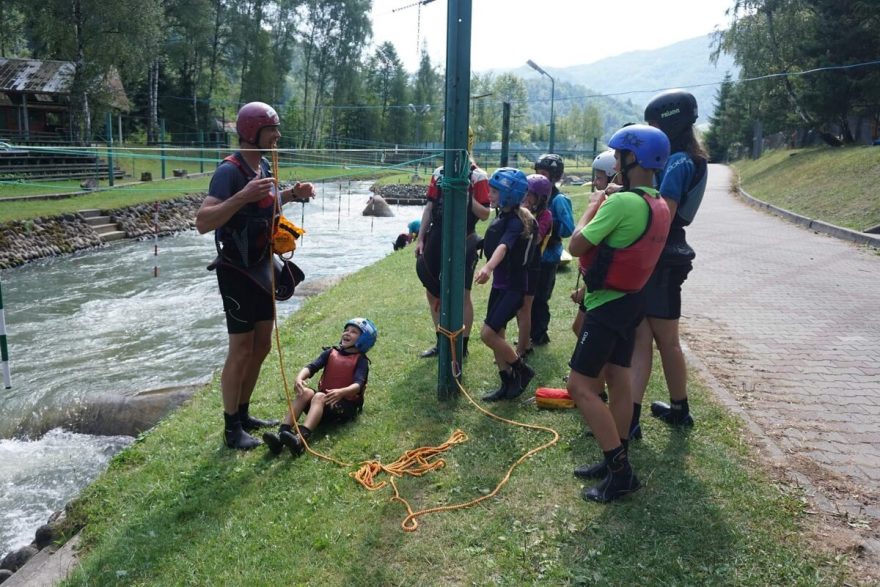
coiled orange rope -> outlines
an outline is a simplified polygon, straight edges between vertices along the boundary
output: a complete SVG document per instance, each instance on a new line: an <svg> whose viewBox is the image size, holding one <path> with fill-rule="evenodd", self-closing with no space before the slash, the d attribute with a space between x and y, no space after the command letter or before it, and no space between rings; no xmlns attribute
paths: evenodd
<svg viewBox="0 0 880 587"><path fill-rule="evenodd" d="M383 471L391 475L390 483L394 491L393 500L402 502L407 511L407 515L400 525L404 531L411 532L418 530L418 518L432 513L469 508L494 497L509 480L516 467L533 455L556 444L561 436L553 428L520 422L501 417L485 409L474 401L459 381L460 370L457 366L456 347L456 337L463 332L464 327L453 333L439 326L437 331L449 338L452 351L451 367L455 376L456 385L469 402L487 417L515 426L548 432L554 437L549 441L524 453L515 461L492 491L477 498L461 503L434 507L415 511L406 499L401 496L394 479L404 475L421 476L428 472L444 467L446 462L441 459L429 462L429 459L459 443L465 442L468 438L462 431L456 430L445 444L435 447L425 447L406 452L402 457L390 465L385 466L376 461L365 461L358 471L349 474L368 490L373 491L386 486L385 482L376 482L375 476Z"/></svg>

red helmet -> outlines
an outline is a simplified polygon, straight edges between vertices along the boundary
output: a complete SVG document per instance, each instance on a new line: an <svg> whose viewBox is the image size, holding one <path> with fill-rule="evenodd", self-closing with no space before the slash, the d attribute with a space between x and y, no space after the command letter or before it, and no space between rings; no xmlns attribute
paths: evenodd
<svg viewBox="0 0 880 587"><path fill-rule="evenodd" d="M250 102L241 107L238 113L236 121L236 130L241 140L254 145L258 144L259 132L262 128L269 126L280 126L280 119L276 111L270 106L262 102Z"/></svg>

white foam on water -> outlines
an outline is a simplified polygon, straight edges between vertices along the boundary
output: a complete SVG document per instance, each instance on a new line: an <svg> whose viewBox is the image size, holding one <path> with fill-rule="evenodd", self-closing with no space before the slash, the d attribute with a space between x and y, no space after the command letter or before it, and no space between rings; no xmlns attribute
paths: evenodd
<svg viewBox="0 0 880 587"><path fill-rule="evenodd" d="M0 548L3 554L31 543L34 538L35 529L46 523L53 512L59 510L84 487L104 471L113 455L133 442L134 438L126 436L91 436L54 429L38 440L30 441L7 439L0 440Z"/></svg>

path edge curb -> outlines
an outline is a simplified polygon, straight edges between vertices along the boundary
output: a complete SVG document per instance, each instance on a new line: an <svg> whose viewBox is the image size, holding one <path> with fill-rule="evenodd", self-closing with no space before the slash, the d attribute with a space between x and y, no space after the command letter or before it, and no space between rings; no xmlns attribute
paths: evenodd
<svg viewBox="0 0 880 587"><path fill-rule="evenodd" d="M743 201L752 206L769 212L805 228L843 240L880 249L880 236L860 232L806 217L758 199L751 195L738 185L735 192Z"/></svg>

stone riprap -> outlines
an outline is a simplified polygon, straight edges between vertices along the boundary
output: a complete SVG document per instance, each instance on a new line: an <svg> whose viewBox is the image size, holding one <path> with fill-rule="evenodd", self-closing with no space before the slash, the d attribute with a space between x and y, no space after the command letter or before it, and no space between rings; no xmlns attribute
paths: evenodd
<svg viewBox="0 0 880 587"><path fill-rule="evenodd" d="M82 250L103 246L100 236L82 215L69 213L63 215L14 221L0 225L0 270L16 267L37 259L67 254ZM126 234L126 238L142 238L158 234L163 236L194 228L195 216L205 194L193 194L182 198L158 202L158 231L155 221L156 203L148 203L117 209L105 210Z"/></svg>

